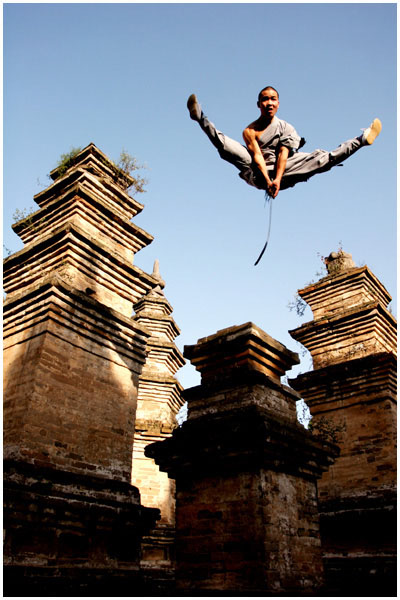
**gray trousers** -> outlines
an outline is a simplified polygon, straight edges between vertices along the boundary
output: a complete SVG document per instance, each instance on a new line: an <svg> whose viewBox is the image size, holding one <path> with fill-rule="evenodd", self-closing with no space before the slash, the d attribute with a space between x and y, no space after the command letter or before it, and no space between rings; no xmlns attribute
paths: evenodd
<svg viewBox="0 0 400 600"><path fill-rule="evenodd" d="M288 157L286 167L281 181L280 190L292 187L299 182L306 181L312 176L329 170L333 167L338 165L353 154L363 146L362 135L342 143L338 148L330 152L318 149L310 153L296 152ZM250 185L260 189L266 190L266 181L255 164L247 147L232 139L217 130L204 114L202 114L199 124L217 150L221 158L235 166L239 171L239 176ZM265 162L272 179L274 175L275 163Z"/></svg>

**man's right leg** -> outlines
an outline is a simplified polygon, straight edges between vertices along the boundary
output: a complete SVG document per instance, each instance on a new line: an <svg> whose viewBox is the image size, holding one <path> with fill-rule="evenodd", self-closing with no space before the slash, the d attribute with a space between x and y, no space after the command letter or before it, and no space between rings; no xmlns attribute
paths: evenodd
<svg viewBox="0 0 400 600"><path fill-rule="evenodd" d="M199 123L200 126L217 150L221 158L232 164L241 171L248 169L252 163L252 159L251 155L245 146L223 134L223 133L216 129L215 125L205 116L197 100L196 96L193 93L189 98L187 104L191 118Z"/></svg>

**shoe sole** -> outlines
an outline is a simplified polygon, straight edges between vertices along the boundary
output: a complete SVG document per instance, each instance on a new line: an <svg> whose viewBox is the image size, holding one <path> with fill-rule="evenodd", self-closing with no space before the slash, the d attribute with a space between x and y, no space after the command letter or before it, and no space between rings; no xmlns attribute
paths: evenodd
<svg viewBox="0 0 400 600"><path fill-rule="evenodd" d="M368 144L372 144L381 131L382 127L381 121L377 118L371 123L370 130L365 138L366 143Z"/></svg>
<svg viewBox="0 0 400 600"><path fill-rule="evenodd" d="M200 108L195 94L193 94L189 96L187 103L187 107L189 111L190 115L190 117L194 120L198 120L199 116L198 115L199 110L200 112Z"/></svg>

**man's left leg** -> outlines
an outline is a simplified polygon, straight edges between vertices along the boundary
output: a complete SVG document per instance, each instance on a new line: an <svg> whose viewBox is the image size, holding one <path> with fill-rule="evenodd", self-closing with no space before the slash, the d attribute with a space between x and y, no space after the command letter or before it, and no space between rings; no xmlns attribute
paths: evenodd
<svg viewBox="0 0 400 600"><path fill-rule="evenodd" d="M302 181L306 181L311 177L319 173L323 173L340 164L364 146L372 144L381 131L381 123L379 119L375 119L369 128L364 131L362 135L342 143L339 147L330 152L322 150L316 150L311 153L296 153L288 159L285 171L280 186L281 190L289 188Z"/></svg>

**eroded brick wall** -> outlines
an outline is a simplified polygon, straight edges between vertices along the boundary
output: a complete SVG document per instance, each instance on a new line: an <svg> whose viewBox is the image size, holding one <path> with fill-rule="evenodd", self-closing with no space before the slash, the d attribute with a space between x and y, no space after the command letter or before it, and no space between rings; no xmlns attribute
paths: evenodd
<svg viewBox="0 0 400 600"><path fill-rule="evenodd" d="M305 480L299 482L296 477L285 474L262 470L254 473L243 473L232 476L203 478L199 481L193 481L179 488L178 499L178 569L177 577L182 588L188 590L202 589L217 590L266 590L277 593L319 588L323 581L322 563L320 559L319 520L315 494L315 483Z"/></svg>

